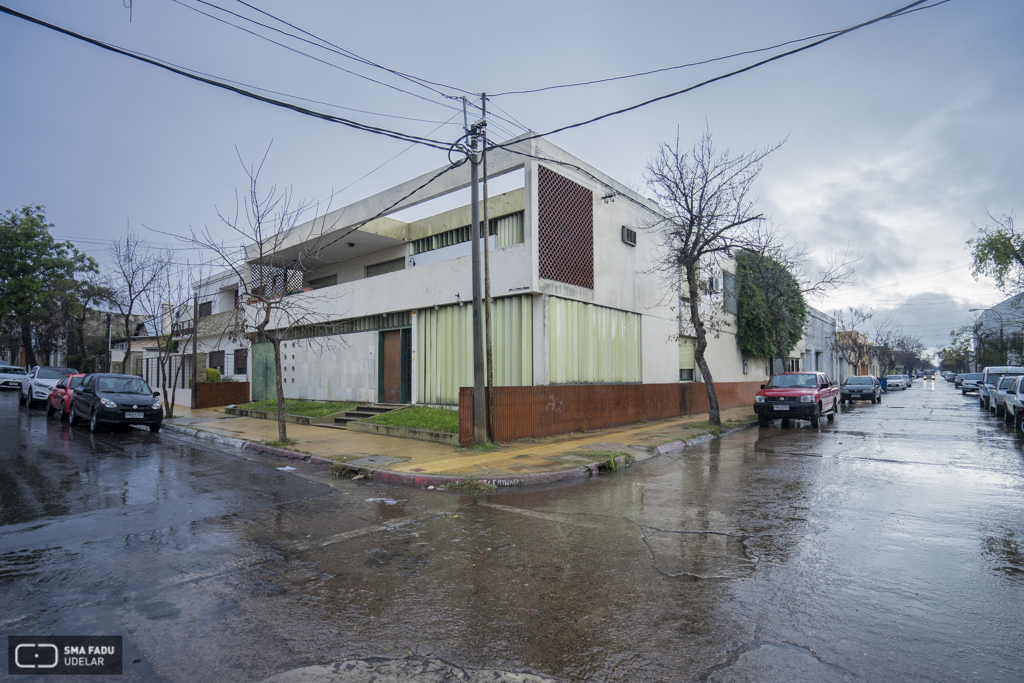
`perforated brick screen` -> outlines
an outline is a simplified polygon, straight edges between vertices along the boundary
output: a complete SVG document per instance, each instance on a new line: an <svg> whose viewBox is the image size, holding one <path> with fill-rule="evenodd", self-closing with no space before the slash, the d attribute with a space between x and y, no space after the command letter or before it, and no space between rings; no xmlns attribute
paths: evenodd
<svg viewBox="0 0 1024 683"><path fill-rule="evenodd" d="M593 195L592 191L544 167L539 165L538 184L538 196L539 214L538 227L539 273L540 277L590 289L594 288L593 229Z"/></svg>

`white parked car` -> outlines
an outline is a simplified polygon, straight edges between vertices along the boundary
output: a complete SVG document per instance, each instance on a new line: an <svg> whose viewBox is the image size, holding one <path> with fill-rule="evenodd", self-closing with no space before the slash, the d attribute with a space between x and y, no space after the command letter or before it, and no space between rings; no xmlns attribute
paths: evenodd
<svg viewBox="0 0 1024 683"><path fill-rule="evenodd" d="M5 389L16 389L20 390L21 386L22 380L27 374L23 368L15 366L5 365L0 365L0 388Z"/></svg>
<svg viewBox="0 0 1024 683"><path fill-rule="evenodd" d="M45 366L35 366L28 374L22 377L19 398L20 403L30 408L37 404L45 404L52 389L65 374L77 374L77 370L73 368Z"/></svg>
<svg viewBox="0 0 1024 683"><path fill-rule="evenodd" d="M1004 402L1004 417L1006 421L1013 424L1015 431L1021 430L1024 435L1024 400L1024 376L1012 377L1012 382L1006 390Z"/></svg>
<svg viewBox="0 0 1024 683"><path fill-rule="evenodd" d="M908 382L904 375L898 375L894 374L886 376L886 387L887 391L897 389L905 390L908 386Z"/></svg>

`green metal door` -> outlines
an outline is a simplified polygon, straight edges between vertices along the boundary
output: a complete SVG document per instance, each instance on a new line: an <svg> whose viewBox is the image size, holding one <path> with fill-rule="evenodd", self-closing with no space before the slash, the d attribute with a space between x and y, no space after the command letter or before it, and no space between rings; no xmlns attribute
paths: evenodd
<svg viewBox="0 0 1024 683"><path fill-rule="evenodd" d="M274 362L274 353L272 344L268 343L253 344L252 351L252 373L251 400L254 402L276 398L276 378Z"/></svg>

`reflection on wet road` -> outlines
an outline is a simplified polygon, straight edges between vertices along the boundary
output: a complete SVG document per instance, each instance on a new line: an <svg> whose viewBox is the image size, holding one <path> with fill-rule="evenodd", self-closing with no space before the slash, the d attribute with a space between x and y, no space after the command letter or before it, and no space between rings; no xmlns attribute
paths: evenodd
<svg viewBox="0 0 1024 683"><path fill-rule="evenodd" d="M12 445L0 458L0 622L3 634L88 633L124 634L127 652L124 680L206 681L307 680L329 663L347 661L355 681L376 664L408 680L443 680L437 666L454 666L488 680L512 670L573 681L1020 680L1024 675L1024 441L941 380L887 395L881 404L848 406L835 424L747 429L675 456L663 456L575 486L473 497L331 479L321 472L280 473L274 461L251 461L146 431L91 435L17 406L16 396L0 393L0 426Z"/></svg>

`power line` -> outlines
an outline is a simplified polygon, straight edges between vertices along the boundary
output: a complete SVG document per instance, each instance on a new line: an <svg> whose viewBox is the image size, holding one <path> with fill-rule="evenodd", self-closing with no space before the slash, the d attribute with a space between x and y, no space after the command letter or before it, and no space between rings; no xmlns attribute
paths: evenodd
<svg viewBox="0 0 1024 683"><path fill-rule="evenodd" d="M148 56L123 49L83 35L16 11L0 4L0 12L19 18L69 36L115 53L164 69L173 73L259 101L309 116L355 129L448 151L452 145L441 141L424 138L366 124L309 109L290 103L266 97L250 91L216 80L191 73L183 69L168 65Z"/></svg>
<svg viewBox="0 0 1024 683"><path fill-rule="evenodd" d="M653 98L576 123L560 127L544 133L536 133L516 141L517 142L548 136L571 129L580 127L637 109L696 90L703 87L744 73L778 60L821 45L827 42L878 22L894 18L906 13L911 9L928 1L926 0L917 0L901 8L867 21L829 35L812 43L781 53L747 66L700 82L692 86ZM489 149L505 148L511 142L492 145ZM941 0L936 6L949 0Z"/></svg>
<svg viewBox="0 0 1024 683"><path fill-rule="evenodd" d="M825 36L829 36L840 32L838 31L830 31L787 41L766 47L747 50L722 56L675 66L665 67L624 75L579 82L561 84L530 89L497 93L488 97L498 97L510 95L530 94L558 89L573 88L641 77L681 69L704 65L737 57L769 51L790 45L804 42ZM926 9L949 2L951 0L940 0L934 4L902 12L901 15Z"/></svg>
<svg viewBox="0 0 1024 683"><path fill-rule="evenodd" d="M383 66L311 33L253 5L243 0L236 0L237 2L302 33L340 51L346 56L362 63L388 72L421 85L425 84L456 91L475 97L479 97L480 93L476 93L457 87L413 76L400 71ZM451 97L439 91L433 91L446 97Z"/></svg>
<svg viewBox="0 0 1024 683"><path fill-rule="evenodd" d="M456 109L450 105L423 96L350 70L297 49L226 20L203 11L187 4L180 0L170 0L177 4L214 20L225 24L290 51L330 67L377 84L417 98L445 108ZM324 49L329 49L302 38L248 18L220 7L205 0L194 0L196 1L271 30L273 30ZM443 92L433 91L444 96ZM338 50L329 50L340 54Z"/></svg>

